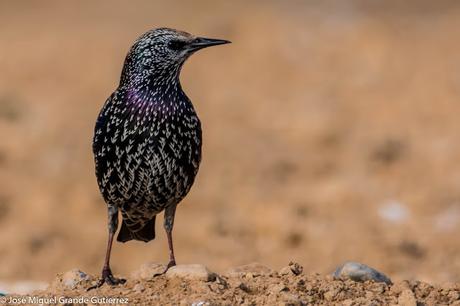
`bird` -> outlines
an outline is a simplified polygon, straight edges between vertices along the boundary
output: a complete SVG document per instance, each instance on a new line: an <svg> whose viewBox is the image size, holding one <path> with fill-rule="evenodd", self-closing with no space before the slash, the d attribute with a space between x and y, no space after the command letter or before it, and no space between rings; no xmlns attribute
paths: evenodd
<svg viewBox="0 0 460 306"><path fill-rule="evenodd" d="M186 32L168 28L157 28L146 32L135 41L125 59L121 74L119 85L106 101L99 114L94 128L93 149L96 176L99 189L107 205L108 219L108 239L105 258L101 277L94 287L100 287L105 283L111 286L124 283L124 279L114 277L110 267L110 258L114 235L118 228L120 213L122 221L116 241L123 242L134 240L149 242L155 238L155 221L158 214L164 211L164 228L167 236L169 251L169 260L165 272L176 263L173 246L172 232L177 205L182 201L192 187L201 162L202 132L200 120L191 101L183 91L180 81L180 74L183 64L193 53L204 48L231 43L227 40L195 36Z"/></svg>

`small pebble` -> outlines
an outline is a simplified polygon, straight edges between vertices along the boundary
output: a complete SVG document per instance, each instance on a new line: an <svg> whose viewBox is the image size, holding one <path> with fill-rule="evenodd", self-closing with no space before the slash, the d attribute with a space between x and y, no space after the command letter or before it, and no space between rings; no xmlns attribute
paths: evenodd
<svg viewBox="0 0 460 306"><path fill-rule="evenodd" d="M77 269L74 269L67 272L62 275L62 284L66 287L71 289L75 289L77 286L83 282L90 280L90 277L85 273Z"/></svg>
<svg viewBox="0 0 460 306"><path fill-rule="evenodd" d="M203 265L197 264L191 264L189 265L180 265L174 266L168 269L166 273L166 277L170 278L174 278L176 277L190 280L213 281L216 279L216 274L208 270L208 268Z"/></svg>
<svg viewBox="0 0 460 306"><path fill-rule="evenodd" d="M388 286L392 284L391 280L384 274L366 265L360 263L354 262L347 262L336 269L333 275L336 278L348 278L355 281L362 282L370 280L377 282L385 282Z"/></svg>
<svg viewBox="0 0 460 306"><path fill-rule="evenodd" d="M251 291L251 289L244 283L240 283L237 287L243 291L247 293L250 293Z"/></svg>
<svg viewBox="0 0 460 306"><path fill-rule="evenodd" d="M156 275L163 274L166 269L166 265L158 263L148 262L150 263L144 263L138 270L131 273L131 277L135 279L139 278L145 280L153 279Z"/></svg>
<svg viewBox="0 0 460 306"><path fill-rule="evenodd" d="M409 212L405 205L399 202L394 200L391 200L386 202L379 208L378 213L381 218L388 221L395 223L403 223L409 219Z"/></svg>
<svg viewBox="0 0 460 306"><path fill-rule="evenodd" d="M289 266L283 267L279 272L280 275L300 275L303 271L303 267L297 263L291 262L290 261Z"/></svg>
<svg viewBox="0 0 460 306"><path fill-rule="evenodd" d="M229 287L228 282L222 277L216 274L216 282L220 289L228 289Z"/></svg>
<svg viewBox="0 0 460 306"><path fill-rule="evenodd" d="M290 262L289 265L289 266L291 270L294 275L300 275L303 271L303 267L299 264L294 262Z"/></svg>
<svg viewBox="0 0 460 306"><path fill-rule="evenodd" d="M285 266L287 267L282 267L284 268L280 269L279 274L284 276L292 274L292 272L289 266Z"/></svg>

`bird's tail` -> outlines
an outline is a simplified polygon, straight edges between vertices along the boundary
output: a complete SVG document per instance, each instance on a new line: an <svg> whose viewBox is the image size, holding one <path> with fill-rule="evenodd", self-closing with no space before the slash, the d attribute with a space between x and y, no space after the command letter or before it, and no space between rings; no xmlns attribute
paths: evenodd
<svg viewBox="0 0 460 306"><path fill-rule="evenodd" d="M155 237L155 222L156 216L155 216L145 224L141 229L137 230L132 229L136 226L129 227L123 219L122 225L117 237L117 241L122 242L126 242L131 240L135 240L147 242L152 241Z"/></svg>

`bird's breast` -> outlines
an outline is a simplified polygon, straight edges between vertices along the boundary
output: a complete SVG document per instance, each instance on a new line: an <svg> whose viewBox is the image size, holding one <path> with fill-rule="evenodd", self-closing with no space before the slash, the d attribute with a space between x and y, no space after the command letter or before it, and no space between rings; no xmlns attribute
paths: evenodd
<svg viewBox="0 0 460 306"><path fill-rule="evenodd" d="M122 202L127 200L138 202L148 202L160 206L173 201L180 201L186 194L192 185L201 160L201 128L199 119L193 109L169 108L161 105L157 106L147 105L141 112L137 109L128 109L124 111L113 111L100 121L100 127L96 127L95 146L96 171L100 187L111 201Z"/></svg>

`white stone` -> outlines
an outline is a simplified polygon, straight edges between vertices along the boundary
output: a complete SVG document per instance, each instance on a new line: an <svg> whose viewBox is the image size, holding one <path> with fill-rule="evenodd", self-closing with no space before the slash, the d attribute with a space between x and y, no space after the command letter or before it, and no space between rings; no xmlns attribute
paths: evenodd
<svg viewBox="0 0 460 306"><path fill-rule="evenodd" d="M84 272L77 269L72 269L72 270L65 272L62 276L62 284L66 287L72 289L74 289L82 282L90 280L90 277Z"/></svg>
<svg viewBox="0 0 460 306"><path fill-rule="evenodd" d="M191 264L187 265L180 265L174 266L168 269L166 273L166 277L171 278L181 278L191 280L212 281L216 279L216 274L208 270L208 268L203 265L199 264Z"/></svg>
<svg viewBox="0 0 460 306"><path fill-rule="evenodd" d="M351 279L355 281L363 282L368 280L372 280L376 282L383 282L389 285L392 283L388 277L382 273L364 264L359 263L355 262L346 262L346 263L336 269L336 270L333 274L334 277L339 278L345 277Z"/></svg>
<svg viewBox="0 0 460 306"><path fill-rule="evenodd" d="M406 222L409 217L409 212L405 205L403 203L393 200L389 200L391 201L387 201L378 209L378 213L381 218L388 221L395 223L401 223L399 224Z"/></svg>
<svg viewBox="0 0 460 306"><path fill-rule="evenodd" d="M166 269L166 265L158 263L149 262L141 265L141 266L138 270L131 273L131 277L135 279L140 279L147 280L152 279L157 275L163 274Z"/></svg>

